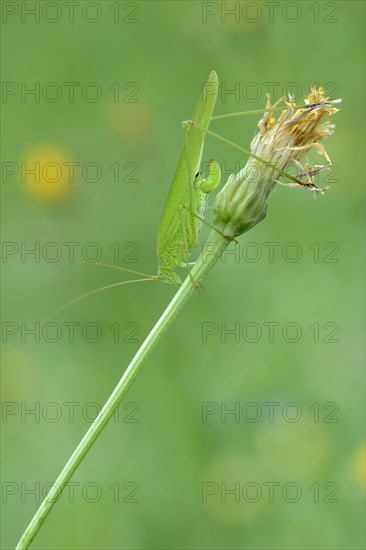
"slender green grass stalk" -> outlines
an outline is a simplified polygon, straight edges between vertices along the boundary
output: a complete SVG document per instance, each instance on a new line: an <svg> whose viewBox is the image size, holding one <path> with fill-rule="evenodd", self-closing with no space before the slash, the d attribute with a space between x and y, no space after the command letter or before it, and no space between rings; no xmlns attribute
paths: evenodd
<svg viewBox="0 0 366 550"><path fill-rule="evenodd" d="M210 254L206 253L205 245L201 254L191 271L191 275L186 278L163 313L142 344L99 414L71 456L25 530L16 548L20 550L28 548L65 487L108 422L140 371L144 363L160 338L171 324L182 307L195 290L196 285L200 285L206 275L217 261L230 242L215 231L211 231L207 243L210 244ZM195 287L192 282L191 277L195 280Z"/></svg>
<svg viewBox="0 0 366 550"><path fill-rule="evenodd" d="M250 153L226 139L220 138L224 143L232 145L249 155L250 159L237 175L232 174L215 199L213 227L206 244L210 244L210 255L205 247L193 268L141 346L108 400L63 469L23 534L16 548L27 549L68 482L106 425L136 377L159 339L171 324L181 308L222 254L231 240L249 230L263 219L266 214L268 200L280 174L288 176L284 171L293 161L302 168L301 180L295 180L295 184L319 191L312 179L324 166L301 165L300 161L309 149L315 149L330 163L329 157L319 141L331 135L335 125L323 121L324 115L339 112L334 106L340 100L330 101L325 96L325 89L312 87L305 106L297 109L291 97L277 120L272 116L277 104L271 106L269 99L262 119L259 123L259 132L252 141ZM201 198L190 201L193 211L188 218L193 236L188 237L181 206L188 207L184 199L188 191L193 196L193 191L188 185L201 161L203 142L201 132L220 137L207 129L217 93L217 86L214 95L211 88L207 98L211 101L204 101L205 95L201 96L192 121L189 125L193 127L193 144L189 153L189 171L184 148L168 198L168 206L164 211L158 241L158 246L165 279L176 283L181 281L174 273L174 269L186 261L198 238L198 225L196 219L201 219L194 209L200 211ZM213 71L208 78L211 86L218 83L217 75ZM180 230L171 231L172 219L177 223L172 226ZM209 181L199 181L210 188ZM260 172L261 177L252 177Z"/></svg>

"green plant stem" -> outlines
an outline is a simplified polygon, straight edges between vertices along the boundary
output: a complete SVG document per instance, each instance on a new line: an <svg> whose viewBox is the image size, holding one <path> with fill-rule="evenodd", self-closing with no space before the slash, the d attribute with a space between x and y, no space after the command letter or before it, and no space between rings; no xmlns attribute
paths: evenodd
<svg viewBox="0 0 366 550"><path fill-rule="evenodd" d="M186 301L195 290L195 286L200 284L208 272L213 266L226 248L230 241L212 230L200 256L191 271L191 275L186 278L168 306L151 331L137 352L112 393L97 417L84 436L66 464L24 532L16 548L20 550L28 548L63 490L102 431L132 384L158 340L170 325ZM191 283L193 278L195 285Z"/></svg>

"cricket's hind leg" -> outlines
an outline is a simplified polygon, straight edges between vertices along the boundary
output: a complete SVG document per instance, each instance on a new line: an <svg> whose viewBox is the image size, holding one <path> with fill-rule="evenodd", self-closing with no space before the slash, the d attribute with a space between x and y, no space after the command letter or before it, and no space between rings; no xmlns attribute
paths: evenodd
<svg viewBox="0 0 366 550"><path fill-rule="evenodd" d="M195 217L207 226L213 230L225 239L229 241L234 241L235 243L239 242L236 239L230 236L225 234L222 232L212 224L211 224L204 219L204 218L193 212L186 206L181 204L180 208L185 209L193 216Z"/></svg>

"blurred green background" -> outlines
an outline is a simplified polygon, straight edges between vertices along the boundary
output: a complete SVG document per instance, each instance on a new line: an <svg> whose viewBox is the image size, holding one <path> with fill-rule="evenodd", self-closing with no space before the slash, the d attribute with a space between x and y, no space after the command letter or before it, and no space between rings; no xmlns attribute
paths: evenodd
<svg viewBox="0 0 366 550"><path fill-rule="evenodd" d="M45 485L54 480L88 426L97 404L102 405L148 332L174 294L174 288L160 283L120 286L92 296L55 315L38 342L26 331L38 322L43 330L46 316L66 301L93 289L130 278L117 270L70 262L66 243L76 242L76 260L93 258L93 241L103 253L99 260L150 273L156 273L155 237L182 141L180 121L191 117L203 83L212 69L217 71L221 84L216 114L263 108L270 83L277 98L291 82L301 104L312 83L329 84L333 98L343 97L342 111L332 118L338 129L325 146L337 169L321 177L333 178L329 192L314 201L310 192L279 187L271 199L266 220L240 239L241 259L229 256L212 271L202 292L196 293L152 355L121 408L119 421L111 421L74 477L74 492L65 492L33 543L33 548L108 549L223 549L363 549L363 337L363 240L364 2L332 2L241 2L236 17L224 13L236 3L166 2L81 2L72 16L65 3L3 2L3 240L7 243L3 260L3 479L2 548L12 548L35 511ZM257 129L258 115L212 123L212 129L247 148ZM231 172L246 160L228 147L207 138L204 159L215 158ZM37 166L51 170L37 182L23 171ZM298 262L285 259L290 241L302 252ZM222 334L236 324L247 333L238 340ZM215 413L202 420L203 403L209 403ZM21 256L25 248L39 247L39 256ZM268 340L268 326L278 322L273 343ZM203 341L204 323L218 331ZM269 261L268 242L276 243L274 262ZM25 11L39 4L39 20ZM70 323L76 323L74 342L67 336ZM268 483L275 483L274 498L268 498ZM223 414L238 406L241 416ZM225 94L225 89L239 91L240 97ZM237 487L239 498L224 492ZM289 341L300 326L299 341ZM289 338L281 331L291 322ZM207 482L213 495L203 496ZM265 402L275 407L273 419ZM56 250L63 253L52 262ZM68 95L74 85L74 100ZM26 94L33 87L37 95Z"/></svg>

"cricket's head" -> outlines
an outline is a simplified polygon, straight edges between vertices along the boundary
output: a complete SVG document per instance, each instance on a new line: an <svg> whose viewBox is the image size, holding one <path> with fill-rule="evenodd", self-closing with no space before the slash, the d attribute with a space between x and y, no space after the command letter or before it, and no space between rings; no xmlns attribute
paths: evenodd
<svg viewBox="0 0 366 550"><path fill-rule="evenodd" d="M170 284L174 286L181 286L182 282L181 278L171 269L165 269L159 268L157 278L161 280L166 283Z"/></svg>
<svg viewBox="0 0 366 550"><path fill-rule="evenodd" d="M288 175L287 169L294 166L301 170L297 177L290 176L290 186L301 186L320 193L324 190L316 188L314 177L320 170L327 168L331 165L330 159L320 141L331 135L335 126L323 118L339 111L334 105L342 100L331 101L326 97L324 88L312 86L311 92L305 99L305 104L297 108L293 97L289 96L288 100L282 98L272 105L268 97L265 115L258 123L259 131L252 141L251 146L252 157L238 174L231 176L217 197L214 206L215 222L225 233L235 237L243 233L262 220L265 215L269 197L280 176ZM325 165L303 165L299 162L312 149L316 150L327 160ZM283 108L277 119L275 113L283 103Z"/></svg>

